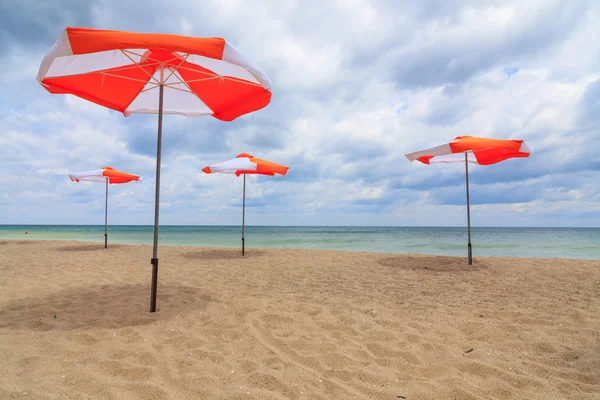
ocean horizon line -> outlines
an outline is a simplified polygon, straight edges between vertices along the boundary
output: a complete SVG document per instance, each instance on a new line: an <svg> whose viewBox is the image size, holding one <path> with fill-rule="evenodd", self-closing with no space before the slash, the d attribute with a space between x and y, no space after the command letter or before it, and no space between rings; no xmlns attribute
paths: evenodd
<svg viewBox="0 0 600 400"><path fill-rule="evenodd" d="M290 225L280 224L274 225L246 224L245 227L272 227L276 228L280 227L293 228L439 228L468 229L463 225ZM551 229L600 229L600 226L538 226L522 225L500 226L478 225L471 225L471 228L500 229L509 229L513 228L517 229L542 229L546 228ZM65 227L77 227L81 226L94 227L104 227L104 224L42 224L36 223L4 224L0 223L0 226L5 227L32 226ZM159 227L241 227L241 224L160 224ZM153 227L153 224L109 224L108 227Z"/></svg>

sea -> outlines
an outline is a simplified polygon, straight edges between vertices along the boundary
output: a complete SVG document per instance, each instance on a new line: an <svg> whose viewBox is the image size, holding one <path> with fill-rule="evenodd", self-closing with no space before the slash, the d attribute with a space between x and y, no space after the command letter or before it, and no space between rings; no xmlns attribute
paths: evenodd
<svg viewBox="0 0 600 400"><path fill-rule="evenodd" d="M467 256L467 229L463 227L336 227L314 226L245 226L246 248L290 248L361 251L388 253L415 253L456 256ZM600 228L566 228L472 227L471 232L474 256L498 256L583 259L600 260ZM241 228L237 226L200 226L166 225L159 228L159 244L169 246L174 245L228 247L233 248L241 246ZM90 242L104 242L104 225L0 225L0 240L74 240ZM112 225L108 233L109 243L130 244L153 244L153 226L134 226Z"/></svg>

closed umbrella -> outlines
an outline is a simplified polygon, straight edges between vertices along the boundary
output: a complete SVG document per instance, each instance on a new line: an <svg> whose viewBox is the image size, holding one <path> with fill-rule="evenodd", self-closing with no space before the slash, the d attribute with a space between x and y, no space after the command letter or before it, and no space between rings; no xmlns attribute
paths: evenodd
<svg viewBox="0 0 600 400"><path fill-rule="evenodd" d="M441 163L451 163L464 162L466 175L467 216L468 228L468 264L472 265L472 250L470 226L470 207L469 188L468 163L483 165L491 165L512 158L520 158L529 157L531 150L523 140L506 140L486 138L470 136L458 136L450 143L411 153L405 155L411 162L415 160L427 165Z"/></svg>

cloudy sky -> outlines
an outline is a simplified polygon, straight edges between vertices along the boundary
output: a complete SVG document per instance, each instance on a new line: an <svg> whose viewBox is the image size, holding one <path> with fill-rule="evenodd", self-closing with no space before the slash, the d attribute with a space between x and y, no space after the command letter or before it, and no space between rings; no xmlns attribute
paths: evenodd
<svg viewBox="0 0 600 400"><path fill-rule="evenodd" d="M465 225L464 165L411 165L403 154L447 142L459 134L526 140L534 150L533 156L486 167L474 166L470 169L473 226L600 226L600 3L591 1L527 0L512 1L446 0L341 0L337 1L287 0L177 0L163 1L1 0L0 11L0 137L0 224L103 224L104 185L71 183L66 174L107 165L144 176L143 182L111 186L109 222L116 224L152 224L157 117L149 115L124 116L70 96L50 95L35 80L40 61L66 26L74 26L226 38L267 73L273 82L273 98L269 107L226 124L210 117L190 118L169 115L164 119L161 224L239 224L242 182L234 177L202 174L201 167L245 152L290 166L288 177L250 177L248 183L248 225Z"/></svg>

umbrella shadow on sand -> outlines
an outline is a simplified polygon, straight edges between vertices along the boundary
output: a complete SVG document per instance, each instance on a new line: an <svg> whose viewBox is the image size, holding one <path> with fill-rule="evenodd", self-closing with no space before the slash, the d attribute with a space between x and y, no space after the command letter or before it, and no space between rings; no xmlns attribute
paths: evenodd
<svg viewBox="0 0 600 400"><path fill-rule="evenodd" d="M474 260L472 265L468 265L466 258L462 257L438 256L415 256L403 255L401 256L396 256L383 258L378 261L380 265L388 267L415 270L413 271L434 272L467 272L476 271L489 268L487 262L483 260Z"/></svg>
<svg viewBox="0 0 600 400"><path fill-rule="evenodd" d="M100 243L92 243L88 244L84 244L72 245L61 247L55 249L56 251L67 252L76 252L95 251L102 250L104 251L116 248L122 248L122 245L113 244L109 244L108 249L104 249L104 244Z"/></svg>
<svg viewBox="0 0 600 400"><path fill-rule="evenodd" d="M149 325L159 320L163 321L171 319L178 315L204 310L208 305L217 301L198 287L163 285L159 294L161 305L157 313L147 313L148 284L116 285L109 284L85 287L68 288L44 297L32 297L13 300L6 303L0 308L0 329L39 331L86 329L115 329L128 327Z"/></svg>
<svg viewBox="0 0 600 400"><path fill-rule="evenodd" d="M238 259L242 259L254 257L259 257L264 255L266 251L258 250L246 250L245 255L242 255L240 249L211 249L207 250L204 250L187 253L183 255L185 258L199 260L219 260Z"/></svg>
<svg viewBox="0 0 600 400"><path fill-rule="evenodd" d="M16 245L21 245L38 244L42 241L38 240L33 240L25 239L25 240L5 241L0 241L0 245L7 245L11 244Z"/></svg>

